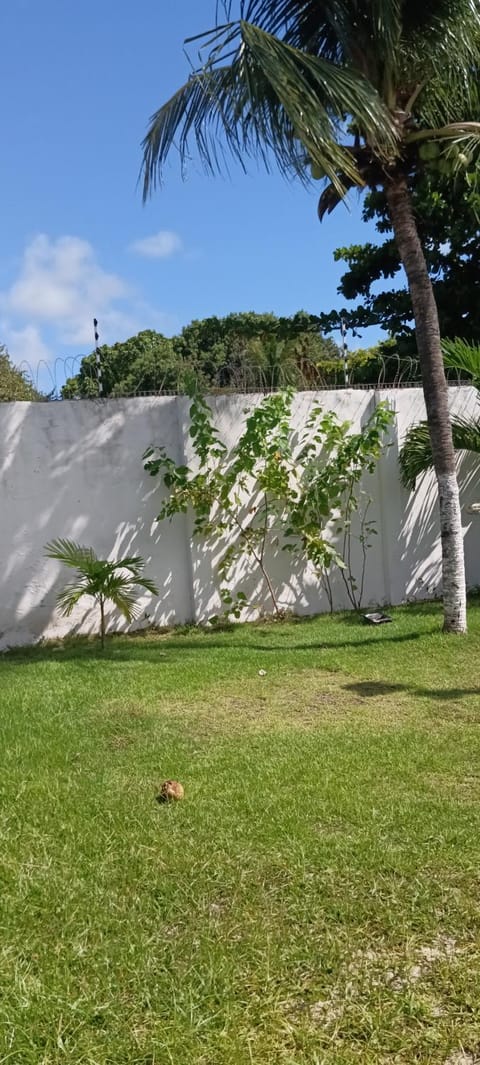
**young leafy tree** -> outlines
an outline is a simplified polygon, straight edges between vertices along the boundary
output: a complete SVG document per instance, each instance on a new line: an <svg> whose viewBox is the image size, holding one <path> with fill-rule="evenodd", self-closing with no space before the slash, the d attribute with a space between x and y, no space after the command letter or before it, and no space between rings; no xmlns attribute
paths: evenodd
<svg viewBox="0 0 480 1065"><path fill-rule="evenodd" d="M156 520L162 521L180 513L193 512L193 533L215 547L218 558L219 593L227 613L239 617L248 599L243 589L235 590L235 565L240 561L242 571L257 572L269 595L273 612L278 618L283 614L269 569L273 549L291 552L304 564L311 563L320 578L339 566L352 607L361 605L367 553L374 528L368 517L369 500L360 484L365 474L373 471L383 449L385 433L394 416L385 404L379 404L360 432L352 432L352 425L317 405L313 407L304 425L298 430L291 421L292 389L268 396L247 413L244 429L237 443L229 450L213 423L212 410L200 393L192 395L189 433L196 459L192 467L177 465L163 447L150 446L144 454L144 468L153 476L160 475L168 492ZM352 525L355 513L359 514L359 537L362 553L362 564L358 582L352 567Z"/></svg>
<svg viewBox="0 0 480 1065"><path fill-rule="evenodd" d="M410 173L422 167L426 144L439 145L446 161L459 166L479 149L480 139L478 70L480 53L480 13L478 0L308 0L242 0L239 20L213 29L203 38L207 53L203 66L153 116L144 143L144 196L153 190L172 147L178 148L183 166L188 157L190 140L194 140L201 160L209 171L221 169L225 155L219 149L219 134L230 153L243 164L248 156L269 166L274 159L282 172L305 180L308 162L314 177L324 177L328 184L319 200L319 218L334 209L349 188L383 188L398 249L407 277L412 302L432 450L438 484L443 565L444 629L458 633L466 630L466 596L460 507L437 310L409 190ZM224 5L228 20L231 4Z"/></svg>
<svg viewBox="0 0 480 1065"><path fill-rule="evenodd" d="M137 615L135 604L136 599L135 590L140 587L154 595L158 595L158 589L152 580L142 575L144 560L139 556L130 556L117 561L100 560L91 547L82 546L72 540L59 538L46 545L45 552L46 556L62 563L66 566L77 571L77 577L58 594L57 601L63 616L69 616L78 602L85 596L93 598L100 610L100 624L101 646L103 651L105 644L106 625L105 620L105 604L110 601L130 623Z"/></svg>

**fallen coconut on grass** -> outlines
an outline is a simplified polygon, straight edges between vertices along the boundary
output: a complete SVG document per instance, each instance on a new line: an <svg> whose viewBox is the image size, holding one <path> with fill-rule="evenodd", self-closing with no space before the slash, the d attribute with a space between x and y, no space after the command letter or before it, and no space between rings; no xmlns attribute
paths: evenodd
<svg viewBox="0 0 480 1065"><path fill-rule="evenodd" d="M180 800L184 798L184 788L182 784L174 780L167 780L162 783L159 793L156 797L158 803L162 804Z"/></svg>

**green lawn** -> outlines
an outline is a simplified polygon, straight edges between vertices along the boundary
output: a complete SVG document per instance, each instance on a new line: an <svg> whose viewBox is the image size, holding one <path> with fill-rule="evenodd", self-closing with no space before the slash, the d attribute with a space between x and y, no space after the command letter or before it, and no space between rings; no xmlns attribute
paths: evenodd
<svg viewBox="0 0 480 1065"><path fill-rule="evenodd" d="M10 653L0 658L1 744L0 1062L28 1065L342 1065L353 1063L473 1063L480 1054L480 605L471 606L469 637L444 637L437 605L394 611L394 624L373 630L349 616L234 628L230 631L111 639L103 658L96 644L87 641ZM174 806L159 806L154 800L156 785L169 776L185 784L186 800Z"/></svg>

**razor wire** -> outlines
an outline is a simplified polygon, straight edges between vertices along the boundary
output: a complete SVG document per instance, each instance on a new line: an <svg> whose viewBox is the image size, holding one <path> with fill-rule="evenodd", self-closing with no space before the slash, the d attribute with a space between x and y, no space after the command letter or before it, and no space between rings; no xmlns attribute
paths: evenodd
<svg viewBox="0 0 480 1065"><path fill-rule="evenodd" d="M280 367L269 368L247 365L238 368L225 363L208 383L199 375L200 387L205 394L266 393L279 391L292 386L297 392L344 390L390 390L422 386L418 357L393 354L378 356L370 367L367 363L355 364L355 352L349 352L348 380L345 380L345 370L342 358L338 358L338 366L329 361L327 367L303 360L295 367L284 370ZM152 382L153 371L150 367L147 374L140 375L133 388L115 384L110 387L108 382L113 372L113 367L99 367L95 352L93 357L82 354L60 357L50 362L42 359L34 365L23 359L16 367L45 401L86 400L100 400L107 402L112 399L187 394L185 383L185 367L179 366L177 380L172 383L172 367L165 371L158 367L158 377ZM449 386L471 385L471 381L463 379L460 371L446 370ZM65 395L65 386L74 378L81 384L76 395Z"/></svg>

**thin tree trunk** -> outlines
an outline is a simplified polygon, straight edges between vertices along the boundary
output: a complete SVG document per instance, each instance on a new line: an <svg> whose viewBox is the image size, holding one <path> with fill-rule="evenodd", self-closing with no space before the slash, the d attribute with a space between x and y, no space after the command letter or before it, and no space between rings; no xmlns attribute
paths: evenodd
<svg viewBox="0 0 480 1065"><path fill-rule="evenodd" d="M267 585L272 601L275 613L278 618L282 617L277 601L274 589L270 578L263 561L265 549L268 515L268 502L265 496L265 523L264 528L263 541L260 554L252 547L250 548L252 556L259 567ZM241 534L244 535L244 530L239 518L234 518L235 522L239 529Z"/></svg>
<svg viewBox="0 0 480 1065"><path fill-rule="evenodd" d="M448 391L443 362L438 314L434 294L416 224L406 177L403 173L396 172L386 183L385 191L396 242L406 272L415 319L416 335L435 472L437 476L441 534L444 617L444 631L458 633L466 632L466 596L463 540L460 505L451 424L448 406Z"/></svg>
<svg viewBox="0 0 480 1065"><path fill-rule="evenodd" d="M105 623L104 604L104 600L101 595L99 601L100 606L101 622L101 647L103 652L105 645Z"/></svg>

